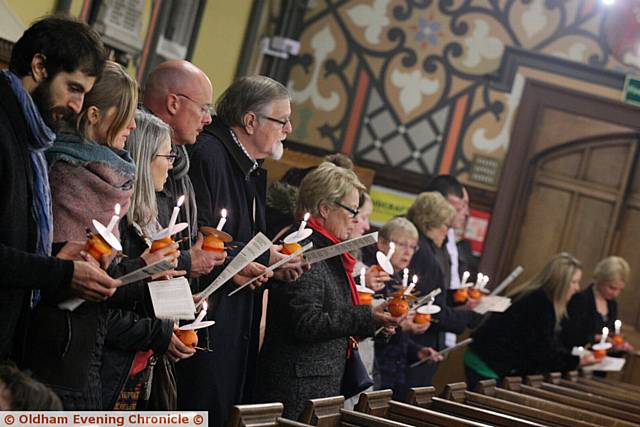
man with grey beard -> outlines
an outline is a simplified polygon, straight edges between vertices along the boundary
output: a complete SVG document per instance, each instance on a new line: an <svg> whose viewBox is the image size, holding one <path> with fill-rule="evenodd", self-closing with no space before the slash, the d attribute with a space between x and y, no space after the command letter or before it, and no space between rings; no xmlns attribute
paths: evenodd
<svg viewBox="0 0 640 427"><path fill-rule="evenodd" d="M227 209L228 215L224 230L242 244L248 242L259 232L266 232L265 207L266 199L266 172L257 161L268 158L281 159L283 152L283 140L293 131L290 119L291 109L288 90L281 84L265 76L242 77L232 84L218 101L212 123L205 127L196 144L189 147L191 164L189 172L195 190L199 226L215 226L220 218L221 209ZM211 348L212 352L199 352L190 360L177 365L178 409L208 410L212 426L225 426L233 405L246 401L253 387L258 349L260 320L262 311L262 293L246 288L229 298L227 294L250 277L260 274L269 265L284 257L275 246L209 298L208 317L217 323L200 335L201 342ZM275 276L282 280L295 280L303 273L301 260L297 259L276 270ZM216 268L211 279L221 271Z"/></svg>

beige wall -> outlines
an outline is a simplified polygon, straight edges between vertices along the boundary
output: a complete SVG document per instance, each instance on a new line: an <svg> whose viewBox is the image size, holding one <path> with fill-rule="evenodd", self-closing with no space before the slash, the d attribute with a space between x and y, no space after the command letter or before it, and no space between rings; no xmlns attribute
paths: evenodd
<svg viewBox="0 0 640 427"><path fill-rule="evenodd" d="M206 5L202 22L195 48L193 62L205 71L212 80L214 87L214 100L218 97L233 81L252 4L252 0L208 0ZM51 12L55 7L55 0L4 0L26 26L35 19ZM79 15L82 5L82 0L73 0L71 11L74 16Z"/></svg>

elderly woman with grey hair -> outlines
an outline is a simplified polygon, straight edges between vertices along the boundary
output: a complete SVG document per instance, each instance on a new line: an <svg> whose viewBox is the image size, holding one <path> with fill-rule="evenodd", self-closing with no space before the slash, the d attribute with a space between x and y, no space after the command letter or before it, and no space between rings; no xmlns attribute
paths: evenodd
<svg viewBox="0 0 640 427"><path fill-rule="evenodd" d="M294 283L275 282L271 285L266 334L259 360L257 386L254 395L255 399L264 402L278 401L284 403L284 416L295 420L301 415L305 403L308 399L326 397L340 394L343 375L352 337L372 336L377 326L396 324L395 320L380 306L374 310L368 305L358 305L358 298L351 272L356 260L347 253L314 264L310 270ZM354 219L358 213L359 193L365 189L353 172L326 162L305 177L300 187L297 206L298 215L309 211L311 215L307 225L314 230L310 238L316 248L326 247L348 239L354 226Z"/></svg>

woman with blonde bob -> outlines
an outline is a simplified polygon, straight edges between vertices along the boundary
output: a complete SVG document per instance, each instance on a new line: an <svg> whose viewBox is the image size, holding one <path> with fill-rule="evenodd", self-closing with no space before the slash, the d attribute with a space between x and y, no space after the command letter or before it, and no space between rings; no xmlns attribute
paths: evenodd
<svg viewBox="0 0 640 427"><path fill-rule="evenodd" d="M358 295L351 275L355 260L349 253L314 263L310 270L294 283L273 282L270 289L265 338L258 364L259 377L254 397L262 402L284 402L284 417L298 419L308 399L332 396L341 394L341 382L353 337L373 336L376 327L396 323L383 307L373 309L367 305L358 305ZM296 211L300 217L308 211L311 216L307 225L314 231L309 239L317 249L333 245L349 238L353 230L355 218L358 214L359 196L364 189L354 172L326 162L305 177L300 186Z"/></svg>
<svg viewBox="0 0 640 427"><path fill-rule="evenodd" d="M561 253L554 256L537 275L530 280L510 288L506 295L512 299L512 305L503 313L494 313L471 335L474 339L464 357L468 385L472 388L479 380L488 378L497 380L510 375L522 376L557 371L569 371L583 365L593 363L595 359L591 353L581 357L571 355L571 351L563 346L558 339L559 326L566 313L567 304L573 294L578 291L582 274L582 265L576 258L567 253Z"/></svg>
<svg viewBox="0 0 640 427"><path fill-rule="evenodd" d="M582 291L575 294L571 299L567 307L567 316L563 319L561 336L564 344L569 348L576 346L585 346L600 340L603 327L608 327L611 332L610 336L614 334L615 328L614 322L618 319L618 309L616 299L629 280L630 272L629 264L622 258L617 256L609 256L598 263L593 272L593 282ZM632 350L631 346L626 342L616 347L622 350Z"/></svg>

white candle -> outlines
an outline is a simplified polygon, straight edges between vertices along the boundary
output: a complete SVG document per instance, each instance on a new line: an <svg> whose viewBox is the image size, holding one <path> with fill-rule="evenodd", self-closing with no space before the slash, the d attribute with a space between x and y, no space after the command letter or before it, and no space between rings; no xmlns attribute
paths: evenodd
<svg viewBox="0 0 640 427"><path fill-rule="evenodd" d="M366 268L364 267L362 267L360 273L360 285L364 287L366 286L366 277L365 279Z"/></svg>
<svg viewBox="0 0 640 427"><path fill-rule="evenodd" d="M483 278L483 280L480 287L483 289L485 288L489 281L489 277L488 275L484 275Z"/></svg>
<svg viewBox="0 0 640 427"><path fill-rule="evenodd" d="M408 278L409 272L408 268L406 268L403 270L403 274L402 285L403 287L407 287L408 283Z"/></svg>
<svg viewBox="0 0 640 427"><path fill-rule="evenodd" d="M389 245L389 250L386 256L387 260L389 260L390 261L395 251L395 244L394 242L390 242Z"/></svg>
<svg viewBox="0 0 640 427"><path fill-rule="evenodd" d="M406 295L410 295L415 286L415 283L411 283L405 291L404 294Z"/></svg>
<svg viewBox="0 0 640 427"><path fill-rule="evenodd" d="M621 320L617 320L614 322L615 330L615 335L619 336L621 331L621 327L622 323Z"/></svg>
<svg viewBox="0 0 640 427"><path fill-rule="evenodd" d="M604 326L602 330L602 334L600 344L604 344L606 341L608 337L609 331L608 327Z"/></svg>
<svg viewBox="0 0 640 427"><path fill-rule="evenodd" d="M418 276L414 274L412 278L412 284L416 285L414 284L416 284L418 280Z"/></svg>
<svg viewBox="0 0 640 427"><path fill-rule="evenodd" d="M223 208L221 211L221 217L218 224L217 224L216 228L218 231L222 231L222 229L226 222L227 212L227 210Z"/></svg>
<svg viewBox="0 0 640 427"><path fill-rule="evenodd" d="M171 231L175 225L180 209L180 207L184 201L185 197L183 194L178 200L176 205L173 210L170 220L168 228Z"/></svg>
<svg viewBox="0 0 640 427"><path fill-rule="evenodd" d="M470 276L470 274L468 271L464 271L461 278L460 283L461 287L463 287L467 284L466 283Z"/></svg>
<svg viewBox="0 0 640 427"><path fill-rule="evenodd" d="M477 278L474 286L477 287L478 287L483 279L484 275L482 273L478 273L477 276Z"/></svg>
<svg viewBox="0 0 640 427"><path fill-rule="evenodd" d="M196 319L193 323L196 324L202 321L205 316L206 315L208 306L207 305L207 301L204 301L202 307L202 308Z"/></svg>
<svg viewBox="0 0 640 427"><path fill-rule="evenodd" d="M111 232L118 222L121 207L119 203L116 203L115 207L114 208L114 214L111 219L107 227L107 232Z"/></svg>
<svg viewBox="0 0 640 427"><path fill-rule="evenodd" d="M307 212L304 216L302 221L301 222L298 231L297 229L297 234L299 234L303 232L309 219L310 215L311 214Z"/></svg>

